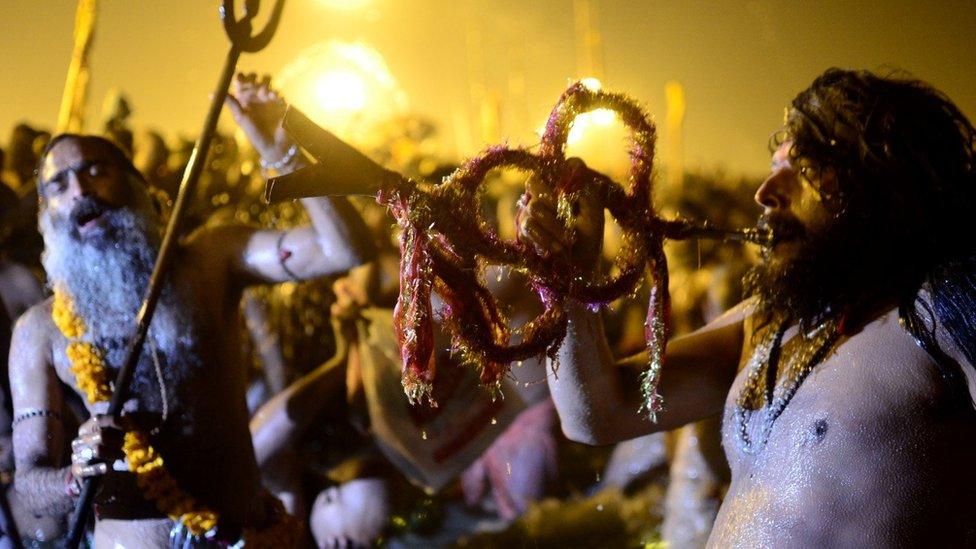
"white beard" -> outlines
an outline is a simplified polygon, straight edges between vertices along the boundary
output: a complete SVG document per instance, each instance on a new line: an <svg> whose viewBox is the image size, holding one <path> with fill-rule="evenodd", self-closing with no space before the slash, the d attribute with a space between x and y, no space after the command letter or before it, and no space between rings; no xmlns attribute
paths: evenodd
<svg viewBox="0 0 976 549"><path fill-rule="evenodd" d="M53 218L49 211L42 208L39 217L39 225L46 244L42 259L51 288L62 286L69 292L77 313L84 319L91 338L104 346L113 365L118 366L119 353L134 333L136 316L145 294L157 254L160 240L160 225L150 214L124 207L104 212L102 221L105 226L103 232L84 239L80 238L70 219ZM164 288L150 326L149 339L167 357L183 357L192 341L190 315L180 306L179 289L168 283Z"/></svg>

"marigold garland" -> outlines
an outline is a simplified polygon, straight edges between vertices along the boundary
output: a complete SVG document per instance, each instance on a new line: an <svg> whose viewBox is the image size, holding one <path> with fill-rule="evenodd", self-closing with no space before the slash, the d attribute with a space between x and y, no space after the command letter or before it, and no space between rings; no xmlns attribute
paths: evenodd
<svg viewBox="0 0 976 549"><path fill-rule="evenodd" d="M175 521L182 523L190 533L200 536L216 529L220 515L198 503L192 496L181 490L166 468L162 457L150 443L148 435L134 429L125 433L123 449L130 471L136 475L137 484L143 491L144 496L155 503L158 509ZM52 310L52 318L57 328L69 341L65 353L71 363L70 370L75 376L78 386L85 394L90 404L111 400L112 391L104 358L104 351L89 342L81 340L88 331L85 322L75 311L71 297L62 287L55 288ZM265 529L245 528L243 537L245 545L259 547L277 547L298 543L298 521L289 515L278 500L274 499L277 503L271 511L273 519Z"/></svg>

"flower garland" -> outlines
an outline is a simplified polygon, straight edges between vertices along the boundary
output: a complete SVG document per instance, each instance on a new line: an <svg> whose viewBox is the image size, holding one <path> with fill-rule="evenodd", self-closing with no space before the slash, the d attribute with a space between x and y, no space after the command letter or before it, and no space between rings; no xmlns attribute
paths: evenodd
<svg viewBox="0 0 976 549"><path fill-rule="evenodd" d="M129 468L136 476L137 484L143 491L146 498L154 502L158 509L175 521L179 522L194 536L203 536L217 528L219 517L217 513L196 501L194 497L180 489L175 480L167 471L162 457L150 443L148 435L140 431L133 430L125 432L123 449ZM59 330L69 341L66 350L71 372L75 375L78 386L85 394L89 403L93 404L110 400L112 393L104 358L104 351L90 342L81 340L88 331L84 320L76 313L71 297L63 288L57 287L54 292L52 319ZM260 530L245 527L243 539L246 545L260 547L279 547L298 540L298 521L286 513L276 498L277 505L271 509L272 520L268 527Z"/></svg>

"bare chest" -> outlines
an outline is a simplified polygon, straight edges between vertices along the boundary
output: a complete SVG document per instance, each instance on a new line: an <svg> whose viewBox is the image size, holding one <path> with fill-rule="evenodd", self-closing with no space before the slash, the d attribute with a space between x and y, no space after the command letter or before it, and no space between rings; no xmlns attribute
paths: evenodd
<svg viewBox="0 0 976 549"><path fill-rule="evenodd" d="M781 412L765 407L744 416L740 411L739 398L748 383L748 369L740 372L729 394L723 418L723 443L732 471L732 482L713 532L713 543L734 545L748 539L757 545L832 544L871 540L905 540L918 530L902 519L908 514L927 527L949 515L971 514L970 506L945 506L960 485L976 489L976 477L964 463L976 457L974 417L949 410L940 399L939 382L930 359L899 326L893 313L876 321L848 340L843 340L810 371Z"/></svg>
<svg viewBox="0 0 976 549"><path fill-rule="evenodd" d="M160 302L135 367L127 410L144 412L164 416L183 413L183 420L192 422L192 417L200 414L185 413L212 400L216 392L223 396L241 386L238 356L239 352L239 317L236 305L226 298L225 283L201 265L182 265L174 274L180 292L168 303ZM93 336L90 332L82 340L91 344L90 350L99 355L108 380L114 380L128 356L128 346L135 328L134 318L120 319L110 335ZM78 388L77 359L72 360L67 353L70 342L52 326L51 353L55 369L60 379L69 387Z"/></svg>

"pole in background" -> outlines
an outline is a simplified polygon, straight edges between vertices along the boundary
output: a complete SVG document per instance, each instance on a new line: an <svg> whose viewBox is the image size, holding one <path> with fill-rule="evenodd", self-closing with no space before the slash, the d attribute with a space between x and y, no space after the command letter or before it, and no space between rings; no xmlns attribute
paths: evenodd
<svg viewBox="0 0 976 549"><path fill-rule="evenodd" d="M90 67L89 58L94 39L94 34L97 18L97 0L79 0L76 12L73 37L74 43L72 54L68 69L55 132L60 133L70 132L79 133L83 130L90 75Z"/></svg>
<svg viewBox="0 0 976 549"><path fill-rule="evenodd" d="M676 191L682 188L684 179L683 126L686 108L685 96L683 87L678 81L670 81L665 86L666 112L666 140L667 146L666 165L667 175L666 179L668 188Z"/></svg>

